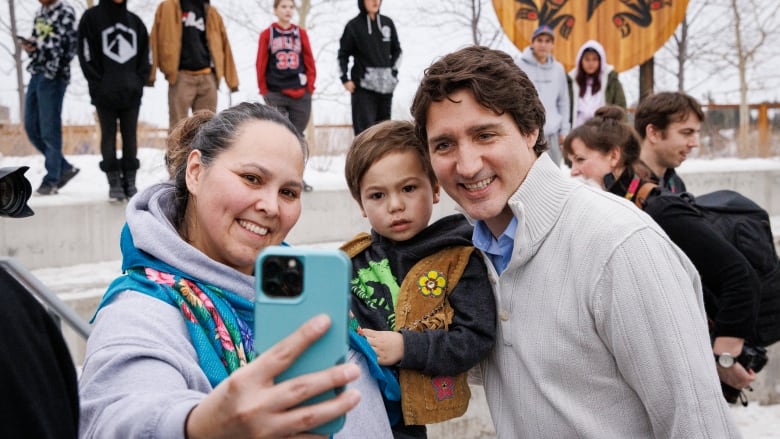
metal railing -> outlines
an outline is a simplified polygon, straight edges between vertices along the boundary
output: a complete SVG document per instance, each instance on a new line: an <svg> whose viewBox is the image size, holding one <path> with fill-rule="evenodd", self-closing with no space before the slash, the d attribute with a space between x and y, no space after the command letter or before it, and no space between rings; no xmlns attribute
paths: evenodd
<svg viewBox="0 0 780 439"><path fill-rule="evenodd" d="M11 257L0 256L0 267L29 292L40 302L60 327L62 320L86 341L91 331L90 325L69 306L47 287L20 263Z"/></svg>

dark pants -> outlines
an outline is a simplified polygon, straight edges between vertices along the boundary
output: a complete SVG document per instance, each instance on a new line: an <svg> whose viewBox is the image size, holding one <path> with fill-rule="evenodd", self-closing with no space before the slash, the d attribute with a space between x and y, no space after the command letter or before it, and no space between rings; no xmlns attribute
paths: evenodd
<svg viewBox="0 0 780 439"><path fill-rule="evenodd" d="M139 113L139 106L133 106L126 109L118 110L101 107L96 107L97 113L101 128L101 151L104 169L115 170L120 169L120 163L117 159L116 148L117 120L118 121L122 140L122 163L128 163L121 168L126 169L134 169L131 164L136 162L137 152L137 124Z"/></svg>
<svg viewBox="0 0 780 439"><path fill-rule="evenodd" d="M44 183L55 185L59 182L62 173L73 168L64 157L62 151L62 131L61 112L67 81L63 78L48 79L41 73L32 75L26 93L24 123L26 132L30 142L45 156L45 167L47 172L43 179Z"/></svg>
<svg viewBox="0 0 780 439"><path fill-rule="evenodd" d="M299 99L295 99L280 92L269 92L263 98L267 105L274 107L287 117L301 135L305 135L305 130L310 117L312 104L311 99L311 94L307 92Z"/></svg>
<svg viewBox="0 0 780 439"><path fill-rule="evenodd" d="M357 135L366 129L377 123L391 118L392 100L392 94L381 94L358 87L356 87L351 97L352 117L354 134Z"/></svg>

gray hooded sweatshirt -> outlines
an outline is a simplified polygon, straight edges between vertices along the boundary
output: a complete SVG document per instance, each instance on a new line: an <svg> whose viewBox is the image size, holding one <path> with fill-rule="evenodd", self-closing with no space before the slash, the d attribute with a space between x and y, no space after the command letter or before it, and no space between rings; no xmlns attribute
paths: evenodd
<svg viewBox="0 0 780 439"><path fill-rule="evenodd" d="M183 318L177 308L145 294L128 290L121 293L98 312L87 347L86 357L79 383L81 404L79 437L84 438L183 438L187 414L213 389L200 366ZM200 280L251 299L255 297L254 278L213 260L181 239L171 223L174 191L172 183L161 183L148 188L130 200L126 212L126 219L137 248L186 273L197 272ZM362 356L350 350L349 360L361 366L361 378L349 386L360 390L362 397L360 404L348 414L346 426L335 438L392 438L387 417L379 416L385 409L376 383L369 374Z"/></svg>
<svg viewBox="0 0 780 439"><path fill-rule="evenodd" d="M546 113L546 121L544 127L544 136L551 136L555 134L566 135L570 132L569 116L570 112L570 104L567 77L563 66L550 55L546 63L541 64L534 58L532 47L528 46L516 62L521 69L526 73L535 86Z"/></svg>

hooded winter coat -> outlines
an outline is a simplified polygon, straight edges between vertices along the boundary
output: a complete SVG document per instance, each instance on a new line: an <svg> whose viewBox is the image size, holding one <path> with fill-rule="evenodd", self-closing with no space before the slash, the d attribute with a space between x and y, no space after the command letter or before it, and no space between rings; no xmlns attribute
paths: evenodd
<svg viewBox="0 0 780 439"><path fill-rule="evenodd" d="M584 114L578 117L578 111L582 111L585 99L597 99L597 104L588 107L596 108L606 105L616 105L626 108L626 100L623 88L612 65L608 64L604 48L598 41L588 40L579 50L576 59L575 68L569 72L568 79L571 108L570 121L572 127L576 127L594 115L588 110L588 114ZM595 94L588 94L587 89L584 96L580 96L580 86L577 81L577 74L584 52L589 49L595 51L600 59L600 69L598 73L601 87Z"/></svg>
<svg viewBox="0 0 780 439"><path fill-rule="evenodd" d="M347 23L341 38L338 53L338 61L341 74L340 78L342 83L352 80L356 86L384 94L392 94L393 88L397 82L397 75L402 51L394 23L389 17L377 13L374 21L370 18L365 8L364 0L358 0L359 14ZM354 64L350 72L348 68L350 56L353 58Z"/></svg>
<svg viewBox="0 0 780 439"><path fill-rule="evenodd" d="M149 60L149 36L143 21L135 14L127 10L127 2L115 3L111 0L100 0L99 4L85 11L78 25L78 56L80 65L88 84L92 104L99 107L119 110L139 106L143 93L143 88L151 68Z"/></svg>

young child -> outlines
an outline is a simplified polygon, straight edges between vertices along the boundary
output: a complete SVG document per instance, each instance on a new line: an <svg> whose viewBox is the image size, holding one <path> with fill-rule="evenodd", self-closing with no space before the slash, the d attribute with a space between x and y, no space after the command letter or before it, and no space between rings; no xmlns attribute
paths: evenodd
<svg viewBox="0 0 780 439"><path fill-rule="evenodd" d="M439 202L439 186L429 160L427 148L416 139L413 123L404 121L384 121L366 130L356 137L346 157L345 175L352 195L372 227L371 234L361 233L341 247L352 258L353 270L351 310L359 326L358 333L364 336L375 352L379 364L397 371L401 389L401 416L394 412L399 408L388 405L388 413L396 437L426 437L425 424L439 422L462 415L467 408L470 395L465 373L483 358L493 346L495 340L496 306L483 261L471 244L472 228L462 214L451 215L429 225L434 203Z"/></svg>
<svg viewBox="0 0 780 439"><path fill-rule="evenodd" d="M316 77L316 67L307 32L291 22L295 12L295 0L274 0L274 13L278 20L260 33L256 62L256 71L259 90L266 104L276 108L291 121L300 134L304 134L310 117ZM304 190L309 192L313 188L304 182Z"/></svg>

